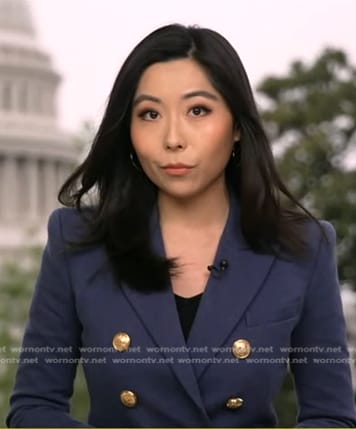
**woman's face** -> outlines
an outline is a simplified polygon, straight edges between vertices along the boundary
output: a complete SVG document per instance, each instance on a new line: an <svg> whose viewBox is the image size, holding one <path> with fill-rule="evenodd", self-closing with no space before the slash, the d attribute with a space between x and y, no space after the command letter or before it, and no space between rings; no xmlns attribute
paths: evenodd
<svg viewBox="0 0 356 429"><path fill-rule="evenodd" d="M234 142L239 139L239 131L235 129L232 115L224 100L211 84L204 69L192 59L180 59L167 62L155 63L147 68L140 79L137 90L134 96L131 123L131 137L133 146L144 172L163 194L176 198L191 198L203 192L212 191L221 192L225 185L225 169L232 153Z"/></svg>

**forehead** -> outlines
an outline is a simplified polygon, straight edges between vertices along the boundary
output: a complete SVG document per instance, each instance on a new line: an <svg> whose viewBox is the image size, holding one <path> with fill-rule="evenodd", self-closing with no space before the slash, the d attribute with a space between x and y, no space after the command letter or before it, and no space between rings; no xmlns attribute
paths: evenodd
<svg viewBox="0 0 356 429"><path fill-rule="evenodd" d="M200 89L208 89L217 94L218 93L210 81L208 74L201 65L192 59L187 58L161 62L150 65L143 73L139 81L136 93L154 91L162 91L169 90L172 92L186 91Z"/></svg>

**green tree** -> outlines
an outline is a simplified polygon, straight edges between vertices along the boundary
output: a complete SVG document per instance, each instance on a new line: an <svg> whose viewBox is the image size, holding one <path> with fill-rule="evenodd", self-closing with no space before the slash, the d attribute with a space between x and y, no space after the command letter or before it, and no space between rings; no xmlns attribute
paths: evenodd
<svg viewBox="0 0 356 429"><path fill-rule="evenodd" d="M29 251L21 260L26 260L26 264L20 264L14 261L6 263L0 269L0 357L1 361L0 370L0 427L5 427L5 416L7 415L9 407L9 398L13 388L17 366L17 361L24 331L28 316L28 313L32 295L37 276L40 263L41 248L36 248ZM75 383L74 394L72 400L72 411L73 416L81 420L86 420L88 411L88 397L82 369L83 368L79 367Z"/></svg>
<svg viewBox="0 0 356 429"><path fill-rule="evenodd" d="M344 52L340 50L327 48L310 65L299 61L293 62L286 76L264 78L258 87L264 106L261 112L268 132L274 145L279 170L288 187L299 200L316 216L331 221L336 229L338 237L338 250L339 272L341 282L351 284L356 290L356 170L347 165L356 144L356 68L352 65ZM288 375L276 403L280 426L288 427L295 425L296 404L292 378Z"/></svg>
<svg viewBox="0 0 356 429"><path fill-rule="evenodd" d="M8 262L1 267L0 284L0 355L1 359L0 374L0 426L4 428L5 424L4 419L8 410L8 399L13 386L17 363L18 353L15 348L20 347L25 323L28 312L28 306L32 292L33 285L37 274L38 260L38 250L36 249L30 252L30 256L26 258L28 263L20 269L15 262Z"/></svg>
<svg viewBox="0 0 356 429"><path fill-rule="evenodd" d="M338 251L340 279L342 283L349 283L356 289L356 267L355 263L356 247L356 169L347 167L348 160L355 148L356 140L356 68L349 61L346 54L340 50L328 48L324 50L312 64L308 65L300 61L293 62L287 75L282 77L268 77L257 87L267 106L262 112L265 123L277 151L282 152L278 160L279 170L290 189L304 205L318 217L331 221L336 228L339 244Z"/></svg>

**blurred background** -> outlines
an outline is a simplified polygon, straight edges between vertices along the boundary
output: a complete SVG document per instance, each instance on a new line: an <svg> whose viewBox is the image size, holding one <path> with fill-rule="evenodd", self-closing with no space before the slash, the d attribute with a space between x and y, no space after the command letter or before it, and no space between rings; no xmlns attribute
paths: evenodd
<svg viewBox="0 0 356 429"><path fill-rule="evenodd" d="M339 271L353 371L356 354L356 131L356 2L352 0L268 0L251 0L247 2L240 0L179 0L169 2L160 0L122 2L117 0L0 0L0 308L0 426L4 426L22 336L43 247L46 240L47 215L57 206L56 195L61 184L86 153L99 122L112 84L122 62L133 47L143 36L160 25L176 22L210 27L222 33L237 50L246 68L277 159L279 170L292 191L316 216L331 221L337 230ZM288 376L276 401L280 427L295 426L296 407L292 379ZM73 415L82 420L87 418L88 400L81 369L79 369L73 401Z"/></svg>

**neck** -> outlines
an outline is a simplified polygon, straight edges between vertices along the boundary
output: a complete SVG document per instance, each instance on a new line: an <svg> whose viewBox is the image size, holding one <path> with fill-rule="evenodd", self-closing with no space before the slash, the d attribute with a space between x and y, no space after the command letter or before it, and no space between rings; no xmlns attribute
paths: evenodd
<svg viewBox="0 0 356 429"><path fill-rule="evenodd" d="M186 229L201 230L210 227L218 226L224 224L227 220L229 209L229 195L225 186L224 188L218 191L202 193L198 196L194 196L190 198L176 198L164 193L159 193L158 198L158 203L161 225L169 225Z"/></svg>

